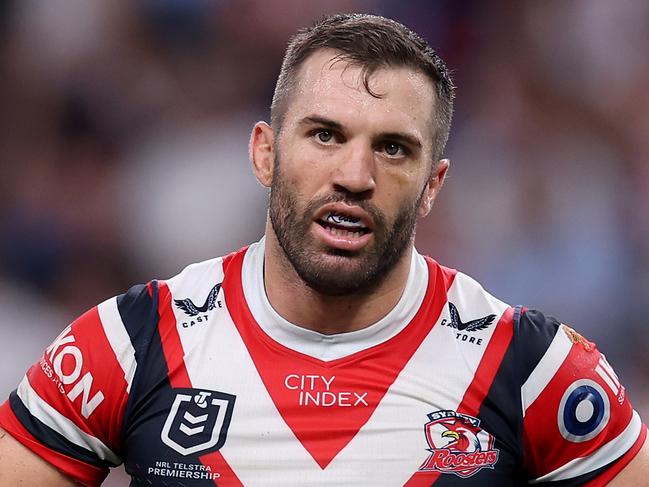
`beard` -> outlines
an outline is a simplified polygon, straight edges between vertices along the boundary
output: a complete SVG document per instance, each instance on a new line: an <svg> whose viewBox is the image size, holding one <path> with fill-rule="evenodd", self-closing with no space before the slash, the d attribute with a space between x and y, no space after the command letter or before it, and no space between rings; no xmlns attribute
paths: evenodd
<svg viewBox="0 0 649 487"><path fill-rule="evenodd" d="M331 296L371 294L385 279L400 259L414 238L418 206L423 196L423 190L416 201L403 203L399 208L396 216L392 222L388 222L384 214L362 195L344 191L336 191L308 202L304 209L300 209L298 201L299 191L293 189L280 170L280 160L275 158L269 205L269 215L273 230L287 259L301 279L311 288L321 294ZM349 251L322 246L316 242L311 232L311 227L314 223L313 217L319 208L332 202L342 202L362 208L374 220L373 242L359 251Z"/></svg>

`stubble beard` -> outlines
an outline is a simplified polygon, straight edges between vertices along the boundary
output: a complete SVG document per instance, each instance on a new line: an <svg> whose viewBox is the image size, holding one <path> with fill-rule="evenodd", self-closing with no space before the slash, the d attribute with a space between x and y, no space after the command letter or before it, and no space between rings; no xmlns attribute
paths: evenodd
<svg viewBox="0 0 649 487"><path fill-rule="evenodd" d="M402 204L393 223L388 227L385 217L380 210L365 199L351 193L336 192L311 200L302 211L298 205L298 194L284 178L280 168L280 160L276 157L269 201L269 216L274 233L287 259L298 275L310 288L323 295L331 296L354 295L370 295L383 282L413 242L416 225L417 211L423 192L415 202ZM343 202L363 208L374 221L373 243L358 252L354 252L318 246L311 233L314 213L324 205L333 202Z"/></svg>

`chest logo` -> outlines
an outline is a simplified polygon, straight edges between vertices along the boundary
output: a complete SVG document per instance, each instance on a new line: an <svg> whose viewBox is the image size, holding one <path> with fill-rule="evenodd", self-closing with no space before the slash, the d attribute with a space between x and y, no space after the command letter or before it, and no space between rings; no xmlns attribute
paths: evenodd
<svg viewBox="0 0 649 487"><path fill-rule="evenodd" d="M178 389L161 433L161 439L163 443L182 455L189 455L209 450L215 451L221 448L225 443L235 401L236 396L221 392L186 388L188 389Z"/></svg>
<svg viewBox="0 0 649 487"><path fill-rule="evenodd" d="M454 304L449 302L449 308L451 319L450 326L461 331L471 332L485 329L491 325L495 318L496 314L490 314L485 317L465 322L467 323L462 322L458 311Z"/></svg>
<svg viewBox="0 0 649 487"><path fill-rule="evenodd" d="M419 471L436 471L445 474L453 474L462 478L472 477L483 468L489 468L493 469L498 460L500 450L493 448L495 437L479 427L480 419L450 410L441 410L428 414L429 422L423 427L430 454L424 463L419 467Z"/></svg>
<svg viewBox="0 0 649 487"><path fill-rule="evenodd" d="M188 315L193 317L214 309L218 306L221 307L219 302L217 300L219 292L221 288L221 283L217 283L210 291L203 305L197 306L189 297L181 300L179 299L174 300L175 304Z"/></svg>
<svg viewBox="0 0 649 487"><path fill-rule="evenodd" d="M490 314L481 318L476 319L465 322L461 320L458 309L453 303L449 302L449 308L450 320L444 318L441 322L441 326L447 326L456 330L455 334L457 340L474 344L475 345L482 345L483 339L482 337L475 336L473 333L487 328L492 325L496 317L496 314Z"/></svg>
<svg viewBox="0 0 649 487"><path fill-rule="evenodd" d="M218 298L222 283L217 283L210 291L204 303L200 306L196 305L190 298L180 299L175 299L174 302L177 307L190 317L190 318L178 323L184 328L191 328L196 325L207 324L210 315L207 313L217 308L222 308L223 304Z"/></svg>

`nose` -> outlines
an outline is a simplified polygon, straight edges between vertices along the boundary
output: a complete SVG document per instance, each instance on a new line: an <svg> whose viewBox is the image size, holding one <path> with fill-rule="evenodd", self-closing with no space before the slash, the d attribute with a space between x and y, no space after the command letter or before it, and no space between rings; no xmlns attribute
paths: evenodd
<svg viewBox="0 0 649 487"><path fill-rule="evenodd" d="M376 169L374 155L374 151L370 144L359 141L351 142L350 140L347 144L347 150L341 152L339 161L334 170L332 183L337 190L343 190L346 192L366 197L370 197L376 186L375 175Z"/></svg>

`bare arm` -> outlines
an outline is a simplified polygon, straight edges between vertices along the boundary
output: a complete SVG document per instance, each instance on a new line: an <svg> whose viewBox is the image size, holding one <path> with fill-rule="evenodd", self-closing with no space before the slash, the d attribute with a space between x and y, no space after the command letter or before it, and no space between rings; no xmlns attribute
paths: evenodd
<svg viewBox="0 0 649 487"><path fill-rule="evenodd" d="M23 486L45 485L49 487L70 487L79 485L25 447L0 427L0 485Z"/></svg>
<svg viewBox="0 0 649 487"><path fill-rule="evenodd" d="M613 487L623 487L634 486L649 485L649 440L645 440L644 444L642 448L631 462L607 485Z"/></svg>

